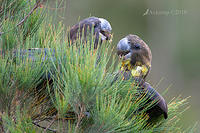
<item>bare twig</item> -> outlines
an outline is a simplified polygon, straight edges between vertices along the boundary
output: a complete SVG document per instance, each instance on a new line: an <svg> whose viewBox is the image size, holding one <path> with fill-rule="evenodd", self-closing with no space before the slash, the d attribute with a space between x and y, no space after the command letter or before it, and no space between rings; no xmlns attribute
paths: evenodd
<svg viewBox="0 0 200 133"><path fill-rule="evenodd" d="M23 18L15 27L17 27L23 24L32 13L40 6L41 2L41 0L37 0L35 5L34 6L28 14L28 15ZM7 33L5 32L0 32L0 36L5 33ZM12 30L14 29L12 29L8 31L7 32L8 32Z"/></svg>
<svg viewBox="0 0 200 133"><path fill-rule="evenodd" d="M34 125L41 128L49 131L57 133L56 132L58 131L55 129L53 129L42 126L37 123L33 122L32 122Z"/></svg>
<svg viewBox="0 0 200 133"><path fill-rule="evenodd" d="M45 132L49 129L56 119L56 116L46 128L44 131Z"/></svg>
<svg viewBox="0 0 200 133"><path fill-rule="evenodd" d="M28 14L28 15L24 17L25 18L21 20L16 26L22 25L33 12L39 7L41 3L40 2L42 1L38 0L35 5Z"/></svg>
<svg viewBox="0 0 200 133"><path fill-rule="evenodd" d="M75 128L75 132L77 132L78 129L82 119L85 115L84 116L85 109L84 105L80 104L78 104L77 107L78 109L79 107L80 111L78 114L78 118L77 123Z"/></svg>

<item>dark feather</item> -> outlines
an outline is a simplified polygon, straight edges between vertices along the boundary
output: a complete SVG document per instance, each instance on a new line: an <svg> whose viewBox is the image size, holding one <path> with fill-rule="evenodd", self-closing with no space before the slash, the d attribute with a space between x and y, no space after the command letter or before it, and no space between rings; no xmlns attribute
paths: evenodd
<svg viewBox="0 0 200 133"><path fill-rule="evenodd" d="M151 106L153 107L151 107L147 110L147 114L149 114L151 120L152 119L157 118L162 115L163 115L166 120L168 116L167 112L168 114L168 108L166 103L164 99L150 84L146 82L144 82L141 86L141 88L139 86L139 90L140 88L141 90L142 88L144 95L145 93L148 98L149 99L147 103L156 102Z"/></svg>
<svg viewBox="0 0 200 133"><path fill-rule="evenodd" d="M70 31L69 40L73 42L72 43L79 38L84 39L82 40L87 41L87 36L89 36L93 31L94 38L95 36L94 42L95 40L94 44L94 48L98 48L97 47L99 40L100 27L101 29L100 24L101 23L100 20L96 17L91 17L87 18L81 21L77 24L71 27ZM94 31L91 30L94 29ZM81 34L83 33L84 35Z"/></svg>

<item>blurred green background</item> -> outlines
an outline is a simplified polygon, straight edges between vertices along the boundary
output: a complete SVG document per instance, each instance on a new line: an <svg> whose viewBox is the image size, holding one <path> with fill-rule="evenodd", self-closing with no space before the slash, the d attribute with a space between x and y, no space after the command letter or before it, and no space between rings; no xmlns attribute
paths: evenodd
<svg viewBox="0 0 200 133"><path fill-rule="evenodd" d="M171 99L180 95L183 98L191 96L189 100L191 106L189 110L186 111L182 119L183 125L191 124L200 120L199 112L200 112L200 71L200 43L199 45L200 37L200 7L199 9L200 1L198 0L158 0L146 0L142 1L130 0L65 0L65 4L61 4L58 10L58 21L63 21L67 26L71 26L75 24L80 20L90 16L102 17L106 19L111 23L113 30L113 41L112 45L116 48L117 42L128 34L135 34L139 36L148 44L152 51L153 56L152 67L148 80L160 93L164 92L168 88L169 88L168 92L164 96L164 97L168 103ZM56 3L52 0L50 0L47 6L47 8L54 12ZM66 6L66 10L62 8Z"/></svg>

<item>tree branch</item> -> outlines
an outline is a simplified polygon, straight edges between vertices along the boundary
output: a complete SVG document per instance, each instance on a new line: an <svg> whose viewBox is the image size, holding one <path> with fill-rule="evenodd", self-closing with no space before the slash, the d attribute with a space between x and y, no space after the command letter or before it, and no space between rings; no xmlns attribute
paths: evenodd
<svg viewBox="0 0 200 133"><path fill-rule="evenodd" d="M41 1L39 0L38 0L35 5L28 14L28 15L24 17L25 18L21 20L16 26L22 25L27 19L39 6Z"/></svg>
<svg viewBox="0 0 200 133"><path fill-rule="evenodd" d="M41 0L37 0L35 5L34 6L28 14L28 15L23 18L16 26L17 27L23 24L34 11L40 6L41 2ZM6 32L0 32L0 36L5 33ZM9 29L9 31L10 31L10 30Z"/></svg>
<svg viewBox="0 0 200 133"><path fill-rule="evenodd" d="M52 129L47 127L42 126L35 122L32 122L34 125L40 128L45 129L46 132L46 130L56 133L58 131L56 129Z"/></svg>
<svg viewBox="0 0 200 133"><path fill-rule="evenodd" d="M44 131L45 133L47 129L48 130L54 122L56 120L56 116L46 128Z"/></svg>

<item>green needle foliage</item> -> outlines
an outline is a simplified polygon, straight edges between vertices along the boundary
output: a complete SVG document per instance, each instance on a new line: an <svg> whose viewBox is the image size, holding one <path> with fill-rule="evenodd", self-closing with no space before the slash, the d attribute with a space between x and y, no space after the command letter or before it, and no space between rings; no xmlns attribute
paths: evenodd
<svg viewBox="0 0 200 133"><path fill-rule="evenodd" d="M90 133L130 132L161 132L165 133L172 132L195 132L195 126L186 128L180 126L180 117L188 107L187 99L175 98L168 104L168 119L161 118L154 124L148 123L148 115L144 113L148 108L152 107L153 103L146 107L145 104L148 99L138 91L137 87L132 80L124 81L119 73L120 63L116 64L117 57L111 55L113 49L109 43L104 43L96 49L93 48L94 40L92 34L88 36L87 42L81 39L71 44L67 37L66 29L60 21L55 27L51 15L50 17L48 11L41 8L42 1L38 0L2 0L0 3L0 45L1 52L0 59L0 132L8 132L15 133L28 132L32 133L39 132L86 132ZM43 48L38 50L27 50L31 48ZM139 108L145 108L140 112Z"/></svg>

